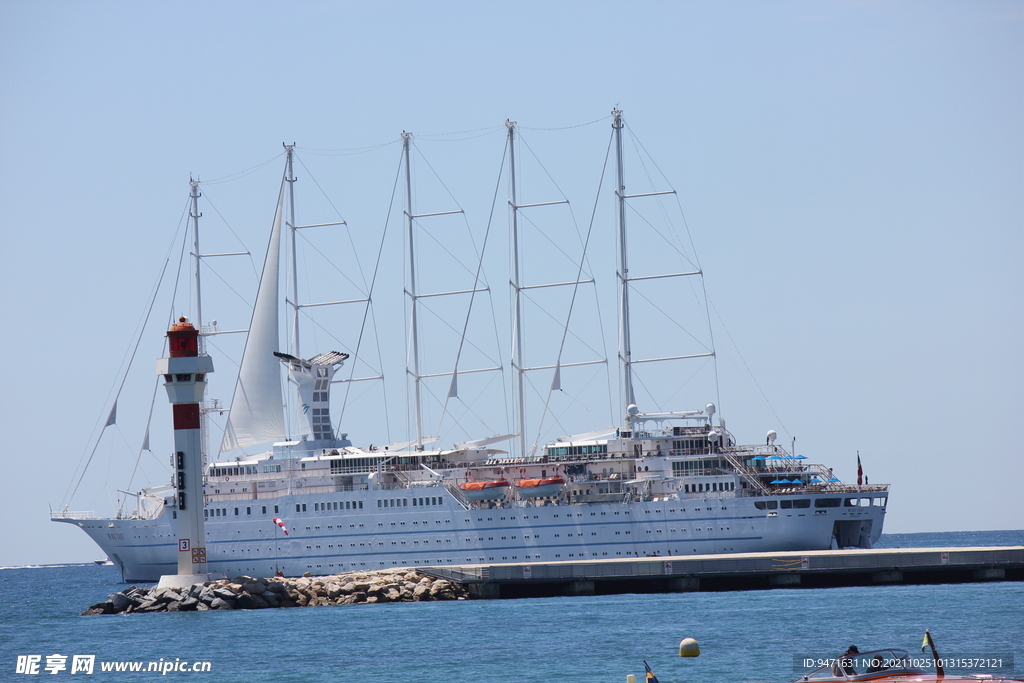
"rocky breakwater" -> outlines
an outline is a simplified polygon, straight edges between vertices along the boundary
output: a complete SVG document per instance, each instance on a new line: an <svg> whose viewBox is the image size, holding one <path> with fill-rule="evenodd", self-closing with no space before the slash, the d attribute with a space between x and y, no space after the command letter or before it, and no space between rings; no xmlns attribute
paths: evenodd
<svg viewBox="0 0 1024 683"><path fill-rule="evenodd" d="M242 576L229 580L210 581L185 588L143 588L132 586L85 610L82 615L276 608L424 601L460 600L468 598L468 591L460 584L402 569L391 569L372 572L347 573L321 577L282 578L278 577L267 579Z"/></svg>

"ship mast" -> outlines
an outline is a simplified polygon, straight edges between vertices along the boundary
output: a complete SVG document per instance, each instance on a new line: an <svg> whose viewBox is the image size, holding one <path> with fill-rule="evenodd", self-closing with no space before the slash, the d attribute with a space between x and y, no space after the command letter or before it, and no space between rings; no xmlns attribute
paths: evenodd
<svg viewBox="0 0 1024 683"><path fill-rule="evenodd" d="M412 361L412 374L414 386L414 408L416 435L415 450L422 450L423 446L420 363L418 335L418 300L416 282L416 264L414 248L414 216L412 206L410 155L411 133L402 132L405 177L406 215L409 256L409 279L407 293L411 301L410 322L410 337Z"/></svg>
<svg viewBox="0 0 1024 683"><path fill-rule="evenodd" d="M525 404L524 389L524 375L521 306L521 271L519 255L518 214L519 207L517 203L515 159L515 122L506 121L510 159L510 188L512 263L511 284L514 294L513 347L513 364L516 374L517 426L520 458L526 458Z"/></svg>
<svg viewBox="0 0 1024 683"><path fill-rule="evenodd" d="M300 306L298 302L297 273L296 238L297 228L295 218L294 185L296 179L293 173L293 155L295 144L290 145L283 144L286 151L286 168L284 180L288 183L289 209L289 218L288 225L290 229L292 285L291 289L293 314L293 327L292 331L293 345L292 349L295 356L301 357L299 333L299 312Z"/></svg>
<svg viewBox="0 0 1024 683"><path fill-rule="evenodd" d="M630 199L675 194L675 190L658 191L629 195L625 194L623 157L622 150L622 130L624 126L621 110L615 109L612 113L616 154L617 239L619 294L619 357L621 365L622 405L627 422L634 413L629 413L629 407L636 403L633 384L632 365L639 363L656 362L698 358L715 357L714 350L704 353L656 358L632 359L630 330L629 301L629 283L644 280L696 276L702 276L702 272L699 268L693 271L631 277L628 273L626 220L625 215L626 200ZM682 416L682 413L664 413L660 415Z"/></svg>
<svg viewBox="0 0 1024 683"><path fill-rule="evenodd" d="M623 126L620 110L616 109L612 111L616 156L617 235L618 267L617 275L619 282L619 357L621 365L622 411L635 404L635 399L632 381L629 305L629 280L628 276L625 207L625 194L621 131Z"/></svg>
<svg viewBox="0 0 1024 683"><path fill-rule="evenodd" d="M203 215L198 210L198 199L201 195L198 189L199 181L190 177L190 213L193 223L193 256L195 260L194 270L196 305L195 325L198 330L202 330L202 316L201 307L202 303L201 288L200 266L202 257L199 246L199 218Z"/></svg>

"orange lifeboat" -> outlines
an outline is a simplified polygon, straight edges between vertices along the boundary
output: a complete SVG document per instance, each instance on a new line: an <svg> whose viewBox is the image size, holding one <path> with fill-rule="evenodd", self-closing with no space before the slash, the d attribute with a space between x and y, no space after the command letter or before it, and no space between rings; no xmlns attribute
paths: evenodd
<svg viewBox="0 0 1024 683"><path fill-rule="evenodd" d="M510 485L509 481L503 480L490 480L492 481L467 482L459 485L467 500L474 501L499 499L504 496Z"/></svg>
<svg viewBox="0 0 1024 683"><path fill-rule="evenodd" d="M516 486L520 497L530 498L549 497L557 496L566 483L565 479L561 477L556 476L554 477L548 477L532 479L524 479L516 482Z"/></svg>

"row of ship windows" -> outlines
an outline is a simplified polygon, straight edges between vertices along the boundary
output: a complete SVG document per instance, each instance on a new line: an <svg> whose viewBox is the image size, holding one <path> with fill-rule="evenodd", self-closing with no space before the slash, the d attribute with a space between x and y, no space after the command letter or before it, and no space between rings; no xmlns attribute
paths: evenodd
<svg viewBox="0 0 1024 683"><path fill-rule="evenodd" d="M215 508L213 509L204 509L204 517L208 518L213 517L217 517L228 516L228 509L224 508ZM266 515L268 511L268 506L261 506L261 514ZM252 507L245 507L245 515L252 515ZM279 505L273 505L273 514L279 514ZM236 507L233 510L234 516L240 516L240 508Z"/></svg>
<svg viewBox="0 0 1024 683"><path fill-rule="evenodd" d="M250 466L224 467L215 467L210 469L210 476L236 476L248 474L258 474L262 466L252 465ZM270 473L281 472L282 468L280 464L264 464L262 467L262 473Z"/></svg>
<svg viewBox="0 0 1024 683"><path fill-rule="evenodd" d="M608 452L606 443L596 445L575 446L561 447L550 447L546 449L548 456L554 456L576 455L593 454L602 454Z"/></svg>
<svg viewBox="0 0 1024 683"><path fill-rule="evenodd" d="M334 501L332 502L326 502L314 503L314 512L335 510L354 509L363 509L362 501ZM296 504L296 512L306 512L306 504Z"/></svg>
<svg viewBox="0 0 1024 683"><path fill-rule="evenodd" d="M696 493L710 491L731 491L735 490L735 482L713 482L709 484L684 484L684 493Z"/></svg>
<svg viewBox="0 0 1024 683"><path fill-rule="evenodd" d="M848 498L844 500L840 498L823 498L814 500L814 507L819 508L852 507L867 507L874 506L885 507L887 500L884 496L875 498ZM784 499L782 500L755 501L755 507L762 510L771 509L810 508L810 499Z"/></svg>
<svg viewBox="0 0 1024 683"><path fill-rule="evenodd" d="M412 506L417 507L442 505L443 501L442 497L423 497L412 499ZM403 498L399 499L378 499L378 508L393 507L408 507L410 499Z"/></svg>
<svg viewBox="0 0 1024 683"><path fill-rule="evenodd" d="M363 509L363 501L334 501L314 503L314 512L348 509ZM780 501L783 509L794 507L801 508L809 507L809 500L805 499L798 500L768 501L756 501L755 506L759 509L778 509ZM442 497L412 498L413 506L442 505L443 501ZM408 499L378 499L378 507L408 507ZM228 516L228 508L215 508L203 510L206 518ZM841 499L820 499L814 502L816 507L839 507ZM861 499L861 505L868 506L873 499L875 505L884 505L884 498ZM295 513L307 512L307 503L295 504ZM856 506L859 499L847 499L846 506ZM245 507L245 515L252 515L252 507ZM235 516L240 516L240 508L236 507L232 510ZM273 514L279 514L279 505L273 505ZM261 514L267 514L268 506L261 506ZM572 517L573 513L565 513L566 518ZM591 517L598 514L594 512L590 512ZM559 513L552 516L558 519ZM615 516L621 513L615 510ZM583 513L574 513L578 517ZM675 508L668 511L675 512ZM491 522L492 517L486 519ZM539 517L534 515L534 520ZM652 510L646 510L648 514ZM624 514L630 514L628 510ZM482 517L477 521L483 521Z"/></svg>

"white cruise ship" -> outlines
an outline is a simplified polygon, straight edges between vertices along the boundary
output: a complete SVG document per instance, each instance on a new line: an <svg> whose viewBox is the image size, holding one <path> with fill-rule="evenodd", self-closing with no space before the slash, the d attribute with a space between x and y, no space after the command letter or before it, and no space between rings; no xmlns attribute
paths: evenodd
<svg viewBox="0 0 1024 683"><path fill-rule="evenodd" d="M620 425L595 432L558 439L531 451L524 446L512 454L490 447L517 435L494 437L433 450L424 436L406 444L358 447L334 428L330 399L332 379L349 355L332 351L307 359L279 352L277 285L279 252L286 192L282 190L256 305L220 454L206 465L204 508L208 570L229 576L316 575L393 567L572 561L724 553L870 547L881 535L888 497L888 485L852 485L837 480L830 470L776 444L775 432L768 432L764 445L739 446L709 402L702 409L677 412L644 412L633 397L633 363L630 336L629 292L633 278L626 276L625 205L628 200L622 180L621 113L614 111L612 139L618 154L617 200L620 382L622 386ZM176 499L174 483L139 490L136 510L110 519L61 509L52 520L80 526L121 569L125 582L149 582L176 571ZM304 436L289 441L282 414L281 366L286 369L307 422ZM522 377L521 341L514 341L511 367ZM261 455L235 455L239 448L272 443ZM285 182L293 181L289 146ZM518 273L511 278L515 296L520 293ZM697 271L656 277L701 276ZM510 148L517 128L507 124ZM408 373L417 381L424 376L416 367ZM405 167L407 171L409 136L405 137ZM513 227L518 207L512 194ZM414 290L412 335L416 335ZM560 360L552 366L557 384ZM410 230L415 214L407 208Z"/></svg>

